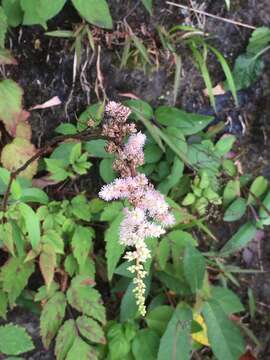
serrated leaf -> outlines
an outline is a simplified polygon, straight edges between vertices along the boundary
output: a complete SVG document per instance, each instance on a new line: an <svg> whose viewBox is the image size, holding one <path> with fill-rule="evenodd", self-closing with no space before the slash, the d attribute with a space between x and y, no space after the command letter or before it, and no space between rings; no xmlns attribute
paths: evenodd
<svg viewBox="0 0 270 360"><path fill-rule="evenodd" d="M76 326L74 320L67 320L61 327L58 332L56 339L55 350L55 355L57 360L65 360L67 355L67 354L71 348L76 338L77 334Z"/></svg>
<svg viewBox="0 0 270 360"><path fill-rule="evenodd" d="M45 348L48 349L50 344L57 332L63 320L65 315L66 305L66 299L64 294L60 292L57 292L44 306L41 313L40 322L40 331L43 343Z"/></svg>
<svg viewBox="0 0 270 360"><path fill-rule="evenodd" d="M2 241L4 246L5 246L12 255L15 256L14 249L13 233L12 224L9 222L7 223L0 224L0 241Z"/></svg>
<svg viewBox="0 0 270 360"><path fill-rule="evenodd" d="M158 354L157 360L175 360L179 359L184 360L189 360L191 352L191 343L189 337L192 319L192 313L189 307L183 304L177 307L174 312L173 316L169 322L165 332L161 339Z"/></svg>
<svg viewBox="0 0 270 360"><path fill-rule="evenodd" d="M122 211L112 222L107 230L106 229L104 240L105 238L106 246L106 255L107 263L108 279L111 280L115 269L123 253L124 253L125 247L119 243L119 228L121 223L123 219L123 216Z"/></svg>
<svg viewBox="0 0 270 360"><path fill-rule="evenodd" d="M21 293L26 286L28 282L30 276L34 271L34 265L32 262L24 263L22 258L16 258L11 258L2 266L0 274L0 279L3 284L3 290L7 293L9 301L10 306L13 306L17 298Z"/></svg>
<svg viewBox="0 0 270 360"><path fill-rule="evenodd" d="M159 345L159 339L160 341L158 334L154 331L150 329L145 329L138 331L132 343L132 352L136 360L156 360L157 358L158 349Z"/></svg>
<svg viewBox="0 0 270 360"><path fill-rule="evenodd" d="M15 136L16 126L19 120L22 109L22 99L23 91L17 83L9 79L0 81L0 118L4 123L6 128L10 135Z"/></svg>
<svg viewBox="0 0 270 360"><path fill-rule="evenodd" d="M237 251L238 251L244 247L255 237L256 231L256 226L251 222L247 222L239 228L239 229L228 242L224 245L220 251L220 254L227 256Z"/></svg>
<svg viewBox="0 0 270 360"><path fill-rule="evenodd" d="M194 247L190 245L189 244L186 248L184 256L183 265L184 263L184 271L185 277L187 280L193 293L196 293L197 290L201 289L203 283L206 264L205 266L205 260L202 254Z"/></svg>
<svg viewBox="0 0 270 360"><path fill-rule="evenodd" d="M230 221L230 222L238 220L245 214L247 206L247 203L245 199L243 198L238 198L230 204L225 213L223 219L225 221Z"/></svg>
<svg viewBox="0 0 270 360"><path fill-rule="evenodd" d="M53 281L49 289L44 285L39 288L34 298L34 301L37 302L43 302L49 300L59 289L59 284Z"/></svg>
<svg viewBox="0 0 270 360"><path fill-rule="evenodd" d="M49 229L45 231L43 236L42 237L42 243L45 244L50 245L53 249L56 254L64 254L64 243L63 239L56 231L52 229Z"/></svg>
<svg viewBox="0 0 270 360"><path fill-rule="evenodd" d="M239 90L247 88L253 83L256 81L256 80L261 74L263 70L264 65L263 61L255 56L251 56L247 54L239 55L235 62L233 72L233 76L235 81L236 89Z"/></svg>
<svg viewBox="0 0 270 360"><path fill-rule="evenodd" d="M98 360L98 355L94 347L88 344L80 338L76 337L74 342L70 350L69 351L65 360L79 360L77 359L84 360Z"/></svg>
<svg viewBox="0 0 270 360"><path fill-rule="evenodd" d="M267 179L262 176L258 176L252 183L249 190L250 192L248 196L247 203L248 205L253 204L253 205L256 204L256 198L260 198L266 191L268 187L268 183Z"/></svg>
<svg viewBox="0 0 270 360"><path fill-rule="evenodd" d="M89 255L89 252L92 246L92 240L94 235L94 231L90 228L87 228L79 225L77 226L76 226L74 234L72 238L72 242L71 242L73 254L78 263L80 268L84 266L86 260Z"/></svg>
<svg viewBox="0 0 270 360"><path fill-rule="evenodd" d="M72 281L70 286L67 292L67 298L70 305L77 310L86 315L90 316L99 321L104 325L106 321L105 309L102 303L101 297L100 293L89 284L94 284L94 281L86 276L76 276Z"/></svg>
<svg viewBox="0 0 270 360"><path fill-rule="evenodd" d="M25 223L26 229L28 233L30 242L34 250L37 247L40 242L40 222L38 217L31 207L24 203L19 203L18 207L23 218Z"/></svg>
<svg viewBox="0 0 270 360"><path fill-rule="evenodd" d="M0 352L1 352L7 355L16 355L24 353L30 351L34 349L34 345L30 337L24 328L13 324L8 324L4 326L0 326Z"/></svg>
<svg viewBox="0 0 270 360"><path fill-rule="evenodd" d="M7 311L8 301L7 295L4 291L0 289L0 318L4 318L2 319L6 320L6 315Z"/></svg>
<svg viewBox="0 0 270 360"><path fill-rule="evenodd" d="M105 344L106 342L104 332L102 328L97 321L85 316L81 316L77 318L76 323L80 333L85 338L92 342L96 343Z"/></svg>
<svg viewBox="0 0 270 360"><path fill-rule="evenodd" d="M119 201L113 201L113 202L106 204L103 211L100 216L100 220L103 221L113 221L118 215L122 213L123 208L123 204Z"/></svg>
<svg viewBox="0 0 270 360"><path fill-rule="evenodd" d="M238 360L240 356L244 353L244 346L243 339L239 330L228 318L224 312L219 304L214 300L210 300L205 303L202 309L203 314L207 327L208 336L211 347L213 352L218 360Z"/></svg>
<svg viewBox="0 0 270 360"><path fill-rule="evenodd" d="M1 155L1 162L4 166L4 167L10 171L14 171L20 167L36 153L36 147L27 140L22 138L15 138L12 142L4 146ZM21 177L25 177L27 179L32 179L36 173L38 164L37 160L35 160L24 170L20 174ZM1 108L1 103L0 106Z"/></svg>
<svg viewBox="0 0 270 360"><path fill-rule="evenodd" d="M104 0L89 0L86 2L83 0L72 0L72 2L75 7L82 17L92 24L106 29L112 29L113 25L112 20L107 2Z"/></svg>
<svg viewBox="0 0 270 360"><path fill-rule="evenodd" d="M49 289L54 277L54 275L56 264L56 254L54 248L50 245L45 245L40 255L39 262L39 266L46 285L48 289Z"/></svg>

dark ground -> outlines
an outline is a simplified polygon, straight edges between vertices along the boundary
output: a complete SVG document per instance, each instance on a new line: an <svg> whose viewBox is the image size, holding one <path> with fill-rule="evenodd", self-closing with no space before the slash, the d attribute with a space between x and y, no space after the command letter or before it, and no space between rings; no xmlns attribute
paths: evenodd
<svg viewBox="0 0 270 360"><path fill-rule="evenodd" d="M96 75L96 58L90 53L84 52L82 60L85 78L81 80L79 71L72 95L73 52L70 51L71 41L45 37L42 27L22 27L9 34L9 43L18 62L18 67L6 67L5 74L19 83L24 88L24 103L26 108L42 103L57 95L62 101L62 105L48 109L31 112L31 122L33 130L33 141L40 147L49 139L55 136L54 129L60 122L72 121L84 110L88 102L96 101L94 86ZM238 135L243 154L240 159L245 170L257 174L262 174L270 180L270 154L268 145L270 133L269 117L270 113L270 52L264 55L265 67L263 75L254 86L241 94L240 109L235 109L231 100L218 99L218 120L226 120L229 114L233 119L233 131ZM121 40L109 49L102 37L101 60L101 70L104 77L104 86L109 99L125 100L120 93L132 93L155 106L159 104L172 103L173 75L167 64L166 59L161 57L160 68L147 73L135 68L120 70L116 52L121 52ZM250 248L251 254L248 265L244 258L235 260L246 268L261 268L265 273L249 276L242 276L240 293L243 301L247 306L247 288L251 286L256 297L257 311L255 319L248 318L244 320L262 344L259 357L263 360L270 359L270 301L270 240L267 232L261 242ZM154 18L150 18L141 5L131 12L137 1L109 0L114 21L121 22L128 13L127 20L133 31L138 32L143 23L152 35L156 23L162 24L168 28L173 25L182 23L185 19L182 13L175 8L167 6L164 0L155 0ZM256 26L270 26L270 0L231 0L231 12L226 11L224 0L207 0L205 4L205 11L221 16L241 21ZM211 113L207 98L203 95L204 84L200 75L192 63L189 54L181 53L183 61L183 71L180 91L176 105L185 110L196 112ZM213 43L226 57L231 65L237 56L245 50L251 31L228 23L206 18L205 29L213 38ZM24 358L29 360L54 359L52 352L43 351L38 334L38 318L25 310L15 310L9 314L9 320L24 325L35 340L38 349ZM49 30L54 30L59 26L65 29L69 29L80 20L74 11L67 6L64 11L49 23ZM210 60L210 69L215 85L224 80L222 71L215 59ZM242 136L239 126L239 114L247 120L247 132ZM196 27L196 17L191 18ZM203 1L197 1L200 5Z"/></svg>

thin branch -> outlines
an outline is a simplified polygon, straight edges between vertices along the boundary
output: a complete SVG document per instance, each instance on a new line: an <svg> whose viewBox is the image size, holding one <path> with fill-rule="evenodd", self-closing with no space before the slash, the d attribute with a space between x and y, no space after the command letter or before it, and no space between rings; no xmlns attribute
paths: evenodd
<svg viewBox="0 0 270 360"><path fill-rule="evenodd" d="M184 5L178 4L168 1L166 1L167 4L187 10L192 11L196 13L222 21L247 28L252 29L256 29L256 27L248 24L237 21L231 19L225 18L209 13L202 10L195 9Z"/></svg>
<svg viewBox="0 0 270 360"><path fill-rule="evenodd" d="M10 178L8 183L7 188L4 194L2 205L2 210L4 213L7 211L7 207L9 195L11 190L11 187L13 182L20 173L25 170L28 166L47 152L54 146L60 142L61 142L68 139L83 139L87 138L87 139L91 138L92 139L101 138L100 134L100 130L93 132L93 129L88 129L83 131L76 134L68 135L61 135L56 137L47 143L45 146L40 149L20 167L14 171L10 173Z"/></svg>

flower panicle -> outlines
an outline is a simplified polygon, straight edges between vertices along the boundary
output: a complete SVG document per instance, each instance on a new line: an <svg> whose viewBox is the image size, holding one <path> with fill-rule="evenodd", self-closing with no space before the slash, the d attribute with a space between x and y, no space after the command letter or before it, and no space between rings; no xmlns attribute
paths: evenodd
<svg viewBox="0 0 270 360"><path fill-rule="evenodd" d="M130 113L130 109L116 102L109 102L105 109L105 114L110 120L103 125L103 134L109 138L107 146L107 151L116 154L116 159L113 165L114 169L120 173L120 177L116 179L111 183L102 187L98 195L104 200L108 201L120 199L129 201L130 208L124 208L124 217L120 226L119 237L119 242L123 245L134 248L126 253L124 258L135 263L128 268L135 276L133 281L135 286L134 292L139 311L142 316L145 316L146 311L145 304L145 288L144 279L147 274L144 268L144 264L152 256L145 242L146 238L153 237L157 238L164 234L166 228L173 225L175 220L163 195L154 188L145 175L137 172L136 168L144 164L144 155L143 150L146 140L145 134L137 131L134 124L128 124L127 120ZM130 136L125 143L126 136Z"/></svg>

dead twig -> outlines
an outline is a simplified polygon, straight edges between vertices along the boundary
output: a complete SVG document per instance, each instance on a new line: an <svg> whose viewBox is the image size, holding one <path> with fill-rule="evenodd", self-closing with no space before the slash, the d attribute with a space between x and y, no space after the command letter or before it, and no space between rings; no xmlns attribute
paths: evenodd
<svg viewBox="0 0 270 360"><path fill-rule="evenodd" d="M166 1L167 4L187 10L192 11L199 14L209 17L222 21L236 25L255 30L256 28L257 27L248 24L237 21L231 19L225 18L209 13L202 10L195 9L184 5L178 4L168 1Z"/></svg>

